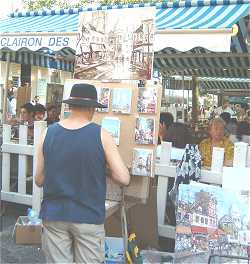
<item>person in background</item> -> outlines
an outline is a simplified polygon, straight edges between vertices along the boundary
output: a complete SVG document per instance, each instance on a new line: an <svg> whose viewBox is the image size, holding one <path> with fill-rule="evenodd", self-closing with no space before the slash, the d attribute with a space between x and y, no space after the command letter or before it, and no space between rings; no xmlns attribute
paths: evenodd
<svg viewBox="0 0 250 264"><path fill-rule="evenodd" d="M233 159L234 147L233 143L225 136L225 127L226 125L224 121L220 118L215 118L209 122L208 128L209 138L205 139L200 143L199 148L203 161L203 166L206 167L211 167L212 157L212 151L213 147L217 147L224 148L224 166L232 166Z"/></svg>
<svg viewBox="0 0 250 264"><path fill-rule="evenodd" d="M245 121L240 121L242 122L238 122L237 129L237 130L236 134L231 135L230 138L230 139L233 143L238 142L244 142L249 144L250 146L250 123L249 123Z"/></svg>
<svg viewBox="0 0 250 264"><path fill-rule="evenodd" d="M31 104L35 106L37 104L39 104L40 97L37 95L35 97L34 95L33 101L32 99Z"/></svg>
<svg viewBox="0 0 250 264"><path fill-rule="evenodd" d="M19 136L19 125L24 125L28 126L28 135L30 139L33 138L34 120L33 115L34 117L34 106L30 103L26 103L20 107L20 114L19 119L15 118L12 118L9 123L12 127L12 133L14 138L18 138Z"/></svg>
<svg viewBox="0 0 250 264"><path fill-rule="evenodd" d="M56 106L54 105L52 105L48 107L47 110L47 118L44 120L47 121L47 125L50 125L56 122L59 122L59 118Z"/></svg>
<svg viewBox="0 0 250 264"><path fill-rule="evenodd" d="M237 130L237 119L236 121L233 117L232 119L230 113L226 112L223 112L220 116L221 120L222 118L226 124L225 131L225 136L235 135Z"/></svg>
<svg viewBox="0 0 250 264"><path fill-rule="evenodd" d="M37 121L43 121L45 117L46 112L46 108L41 104L37 103L38 104L34 105L34 120Z"/></svg>
<svg viewBox="0 0 250 264"><path fill-rule="evenodd" d="M104 223L105 219L105 210L106 188L107 166L109 169L111 178L121 185L128 185L130 181L130 176L128 170L122 160L112 136L104 129L92 121L94 114L96 108L105 108L105 106L97 102L97 92L95 86L82 83L73 85L69 99L62 101L70 106L70 116L58 123L48 126L47 130L41 138L37 154L37 165L35 177L35 182L39 187L43 187L43 200L41 205L40 216L43 222L42 247L45 254L47 263L104 263L105 259L104 241L105 237Z"/></svg>
<svg viewBox="0 0 250 264"><path fill-rule="evenodd" d="M16 116L16 104L17 102L15 96L14 90L13 88L9 90L7 95L8 105L8 111L7 109L9 116L10 114L11 118L15 118Z"/></svg>
<svg viewBox="0 0 250 264"><path fill-rule="evenodd" d="M166 141L168 142L172 142L172 147L183 149L185 149L186 145L187 144L191 144L192 142L192 137L190 132L188 128L184 123L176 122L169 127L168 132L166 136Z"/></svg>
<svg viewBox="0 0 250 264"><path fill-rule="evenodd" d="M235 114L231 107L231 106L228 101L225 101L223 105L223 106L218 107L215 112L216 114L216 116L220 116L223 112L226 112L230 114L230 116L233 116Z"/></svg>
<svg viewBox="0 0 250 264"><path fill-rule="evenodd" d="M158 144L159 144L163 141L165 141L167 133L168 128L173 124L174 120L173 115L169 112L163 112L161 113L160 114L160 120L159 129L158 140Z"/></svg>

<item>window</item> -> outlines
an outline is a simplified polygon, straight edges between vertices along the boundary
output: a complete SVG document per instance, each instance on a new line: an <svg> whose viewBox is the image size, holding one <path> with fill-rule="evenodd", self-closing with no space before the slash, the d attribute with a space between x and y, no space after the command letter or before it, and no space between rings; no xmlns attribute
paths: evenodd
<svg viewBox="0 0 250 264"><path fill-rule="evenodd" d="M208 222L208 219L206 217L205 219L205 223L207 226Z"/></svg>
<svg viewBox="0 0 250 264"><path fill-rule="evenodd" d="M204 219L205 218L201 217L201 223L204 224Z"/></svg>
<svg viewBox="0 0 250 264"><path fill-rule="evenodd" d="M196 216L196 223L199 223L199 216Z"/></svg>

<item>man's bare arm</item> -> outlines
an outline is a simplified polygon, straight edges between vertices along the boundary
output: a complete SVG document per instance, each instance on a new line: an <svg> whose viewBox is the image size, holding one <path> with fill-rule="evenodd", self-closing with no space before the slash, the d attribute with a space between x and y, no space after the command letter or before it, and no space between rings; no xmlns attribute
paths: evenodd
<svg viewBox="0 0 250 264"><path fill-rule="evenodd" d="M39 141L36 155L37 157L37 162L35 176L35 182L38 187L42 187L44 182L44 163L43 146L44 140L46 135L47 129L46 130L42 135L40 141Z"/></svg>
<svg viewBox="0 0 250 264"><path fill-rule="evenodd" d="M120 155L116 145L111 135L104 129L102 129L101 133L101 137L104 150L106 158L107 164L111 173L111 178L115 181L123 185L128 185L130 181L130 176L129 172L122 159Z"/></svg>

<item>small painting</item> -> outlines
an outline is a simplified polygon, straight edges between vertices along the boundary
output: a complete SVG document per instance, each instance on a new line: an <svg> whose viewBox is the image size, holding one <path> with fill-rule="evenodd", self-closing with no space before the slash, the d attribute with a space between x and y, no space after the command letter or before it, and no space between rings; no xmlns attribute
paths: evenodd
<svg viewBox="0 0 250 264"><path fill-rule="evenodd" d="M154 114L156 113L157 103L157 89L155 88L139 88L139 92L137 106L137 111L140 113L145 113Z"/></svg>
<svg viewBox="0 0 250 264"><path fill-rule="evenodd" d="M250 212L249 207L250 193L245 191L233 191L214 186L198 183L189 185L181 184L179 187L179 191L176 218L176 232L175 255L175 263L208 263L209 255L224 255L228 256L233 255L241 257L247 257L247 251L250 241ZM214 263L231 263L231 258L220 258L210 260ZM238 262L237 258L237 263L246 263L244 262Z"/></svg>
<svg viewBox="0 0 250 264"><path fill-rule="evenodd" d="M132 174L134 175L143 176L147 176L151 177L152 175L152 170L153 154L153 150L149 149L143 149L135 148L133 151L133 155Z"/></svg>
<svg viewBox="0 0 250 264"><path fill-rule="evenodd" d="M109 110L110 94L110 89L108 88L97 88L97 90L98 102L106 106L108 108L97 108L97 112L108 112Z"/></svg>
<svg viewBox="0 0 250 264"><path fill-rule="evenodd" d="M140 117L136 119L135 138L135 143L138 144L154 144L154 140L155 132L154 134L155 129L155 125L154 118L150 118Z"/></svg>
<svg viewBox="0 0 250 264"><path fill-rule="evenodd" d="M119 119L118 118L110 117L105 117L102 121L102 127L106 129L112 136L117 146L118 144L119 146L120 138L120 125L121 123Z"/></svg>
<svg viewBox="0 0 250 264"><path fill-rule="evenodd" d="M133 90L125 88L122 88L118 89L113 89L112 96L112 111L117 113L128 114L131 112L132 91Z"/></svg>

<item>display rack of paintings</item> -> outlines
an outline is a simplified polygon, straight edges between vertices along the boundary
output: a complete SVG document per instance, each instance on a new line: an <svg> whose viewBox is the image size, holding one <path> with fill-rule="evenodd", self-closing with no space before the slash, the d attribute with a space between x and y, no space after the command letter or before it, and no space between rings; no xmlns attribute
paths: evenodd
<svg viewBox="0 0 250 264"><path fill-rule="evenodd" d="M249 224L250 214L249 206L250 196L249 192L241 191L234 191L204 184L197 183L189 185L182 184L179 186L178 205L176 217L176 225L175 263L208 263L209 254L226 255L236 255L240 257L247 257L247 246L249 246L250 240L249 232L250 232Z"/></svg>
<svg viewBox="0 0 250 264"><path fill-rule="evenodd" d="M149 177L154 177L154 167L153 160L159 125L160 105L162 87L149 81L144 81L143 86L137 81L122 81L112 82L93 80L87 80L71 79L65 81L64 90L64 99L68 98L73 84L78 83L88 83L93 85L97 88L98 94L98 101L107 106L106 112L102 112L98 109L94 116L93 122L97 123L107 130L113 137L118 148L119 152L127 167L131 169L132 181L125 191L125 195L144 201L147 200L150 180ZM120 189L114 187L115 183L112 183L110 197L113 190L113 199L116 200L120 198ZM69 112L68 106L63 103L62 112L62 116L67 116ZM138 100L144 107L138 112Z"/></svg>
<svg viewBox="0 0 250 264"><path fill-rule="evenodd" d="M133 90L124 88L125 89L113 89L112 94L112 111L118 113L127 114L131 113L132 94L132 91Z"/></svg>
<svg viewBox="0 0 250 264"><path fill-rule="evenodd" d="M138 113L143 113L154 114L156 113L157 105L157 89L154 87L147 88L143 87L142 87L137 90L139 90L138 94L137 109Z"/></svg>
<svg viewBox="0 0 250 264"><path fill-rule="evenodd" d="M106 106L108 108L97 108L97 111L100 112L107 112L109 111L110 97L110 89L108 88L97 88L97 90L98 102Z"/></svg>
<svg viewBox="0 0 250 264"><path fill-rule="evenodd" d="M154 144L155 132L155 123L154 118L150 118L140 117L136 119L135 138L135 143L138 144Z"/></svg>
<svg viewBox="0 0 250 264"><path fill-rule="evenodd" d="M153 154L153 150L151 149L144 149L136 148L133 150L133 154L132 173L134 175L143 176L147 176L151 177L152 176L152 172Z"/></svg>
<svg viewBox="0 0 250 264"><path fill-rule="evenodd" d="M117 146L118 144L119 146L120 138L120 122L119 118L113 117L104 117L102 121L101 126L107 130L112 136Z"/></svg>

